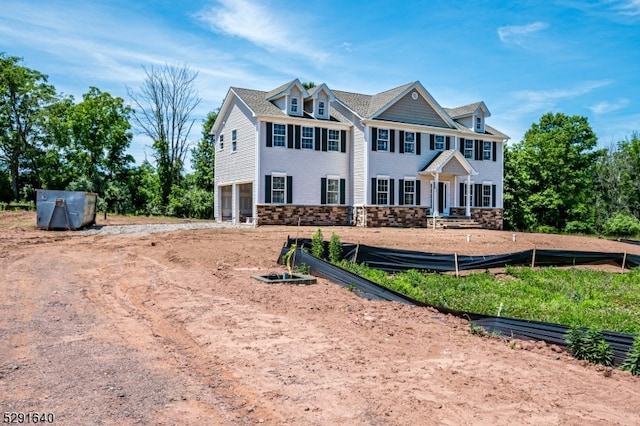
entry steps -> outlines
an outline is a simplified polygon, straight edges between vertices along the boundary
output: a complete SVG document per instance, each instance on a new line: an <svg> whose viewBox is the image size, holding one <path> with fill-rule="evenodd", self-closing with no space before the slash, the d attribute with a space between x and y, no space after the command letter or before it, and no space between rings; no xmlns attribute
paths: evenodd
<svg viewBox="0 0 640 426"><path fill-rule="evenodd" d="M463 216L437 216L435 229L483 229L484 227L478 222L475 219ZM428 219L429 227L433 227L433 216L429 216Z"/></svg>

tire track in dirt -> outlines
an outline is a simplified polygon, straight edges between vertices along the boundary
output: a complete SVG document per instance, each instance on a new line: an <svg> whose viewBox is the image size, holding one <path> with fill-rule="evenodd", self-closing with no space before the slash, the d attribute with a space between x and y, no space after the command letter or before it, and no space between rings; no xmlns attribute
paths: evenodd
<svg viewBox="0 0 640 426"><path fill-rule="evenodd" d="M197 300L199 296L186 288L165 279L164 275L172 272L168 267L150 258L137 255L125 250L120 253L117 260L102 266L103 271L94 278L97 284L87 296L102 311L114 330L129 346L140 347L153 353L155 360L153 367L176 373L187 382L191 394L196 395L200 403L198 409L200 418L219 418L227 424L250 424L258 422L267 415L273 418L273 413L268 413L256 402L260 399L249 390L237 384L223 362L192 338L184 323L171 312L171 305L163 306L163 300L159 299L169 291L173 302L179 300L183 303L199 309L210 307ZM174 272L186 279L193 273L184 271ZM117 279L106 282L99 277L103 274ZM194 407L176 411L194 411Z"/></svg>

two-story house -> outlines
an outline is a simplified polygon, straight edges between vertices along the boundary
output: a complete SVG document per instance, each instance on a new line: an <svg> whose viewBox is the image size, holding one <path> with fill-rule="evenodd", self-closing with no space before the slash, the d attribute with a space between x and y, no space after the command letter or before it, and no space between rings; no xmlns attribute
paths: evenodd
<svg viewBox="0 0 640 426"><path fill-rule="evenodd" d="M332 90L325 83L307 90L297 79L268 92L232 87L227 94L211 132L216 140L215 171L215 210L217 219L259 224L344 225L426 227L433 216L463 216L473 218L488 228L501 230L503 203L503 147L509 137L485 123L491 113L483 102L450 109L442 108L418 81L373 95Z"/></svg>

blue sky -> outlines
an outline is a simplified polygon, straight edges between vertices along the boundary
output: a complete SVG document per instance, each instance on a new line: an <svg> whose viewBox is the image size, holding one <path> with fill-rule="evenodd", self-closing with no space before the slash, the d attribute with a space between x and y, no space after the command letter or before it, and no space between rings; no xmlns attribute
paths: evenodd
<svg viewBox="0 0 640 426"><path fill-rule="evenodd" d="M418 79L443 107L454 107L483 100L493 115L487 122L512 137L512 142L518 142L532 125L547 111L586 116L604 148L640 130L640 0L476 1L385 1L190 0L2 0L0 11L0 52L25 58L22 64L46 74L58 91L79 98L92 86L128 100L126 87L137 88L145 77L142 66L185 65L199 72L196 86L202 101L196 112L197 123L190 137L195 143L200 137L200 125L206 114L220 106L230 85L268 91L294 78L326 84L333 89L374 94ZM151 154L150 141L137 135L130 150L139 162Z"/></svg>

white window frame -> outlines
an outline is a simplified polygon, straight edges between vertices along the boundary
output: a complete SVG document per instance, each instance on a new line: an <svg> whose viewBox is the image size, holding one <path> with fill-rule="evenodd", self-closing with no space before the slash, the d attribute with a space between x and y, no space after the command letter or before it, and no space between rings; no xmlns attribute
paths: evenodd
<svg viewBox="0 0 640 426"><path fill-rule="evenodd" d="M445 136L441 135L435 135L434 142L434 149L437 151L444 151L446 146L446 144L445 146L446 140Z"/></svg>
<svg viewBox="0 0 640 426"><path fill-rule="evenodd" d="M340 130L338 130L328 129L328 136L327 151L332 151L339 152L340 150Z"/></svg>
<svg viewBox="0 0 640 426"><path fill-rule="evenodd" d="M459 207L466 207L467 205L468 195L467 191L470 191L470 205L473 206L474 202L475 183L472 180L469 184L466 180L462 182L464 183L463 187L463 202L461 206Z"/></svg>
<svg viewBox="0 0 640 426"><path fill-rule="evenodd" d="M301 130L301 148L304 149L314 149L314 144L315 128L313 127L307 127L303 126ZM305 136L305 130L310 130L310 136Z"/></svg>
<svg viewBox="0 0 640 426"><path fill-rule="evenodd" d="M385 176L378 176L376 180L376 205L389 205L390 185L390 178ZM381 190L381 185L384 184L384 190Z"/></svg>
<svg viewBox="0 0 640 426"><path fill-rule="evenodd" d="M416 206L416 178L406 178L405 176L403 184L403 201L404 205ZM412 191L407 191L408 184L412 186ZM408 203L408 196L412 197Z"/></svg>
<svg viewBox="0 0 640 426"><path fill-rule="evenodd" d="M378 128L377 131L377 141L376 145L377 151L389 151L389 137L390 129ZM386 132L386 137L381 137L381 132Z"/></svg>
<svg viewBox="0 0 640 426"><path fill-rule="evenodd" d="M287 136L286 131L287 133L287 126L284 124L279 124L273 123L272 143L273 147L286 147ZM276 133L276 129L280 128L284 131L281 133Z"/></svg>
<svg viewBox="0 0 640 426"><path fill-rule="evenodd" d="M416 136L415 132L408 132L408 131L404 133L404 153L413 154L415 153L416 141Z"/></svg>
<svg viewBox="0 0 640 426"><path fill-rule="evenodd" d="M488 161L490 161L492 156L492 142L490 141L483 141L483 160Z"/></svg>
<svg viewBox="0 0 640 426"><path fill-rule="evenodd" d="M482 128L482 117L476 117L476 130L481 130Z"/></svg>
<svg viewBox="0 0 640 426"><path fill-rule="evenodd" d="M326 105L324 101L318 101L318 116L324 117L325 115L325 111L326 107L324 106Z"/></svg>
<svg viewBox="0 0 640 426"><path fill-rule="evenodd" d="M493 190L492 183L483 182L482 187L482 207L493 207L492 204L492 195Z"/></svg>
<svg viewBox="0 0 640 426"><path fill-rule="evenodd" d="M474 140L472 139L465 139L464 144L464 155L465 159L473 159L474 157ZM469 147L468 143L469 144L471 145Z"/></svg>
<svg viewBox="0 0 640 426"><path fill-rule="evenodd" d="M233 129L235 130L232 130L232 137L231 135L232 143L232 152L236 152L237 150L237 130Z"/></svg>
<svg viewBox="0 0 640 426"><path fill-rule="evenodd" d="M326 204L331 205L338 205L340 201L340 176L327 176L326 191Z"/></svg>
<svg viewBox="0 0 640 426"><path fill-rule="evenodd" d="M224 150L224 134L220 134L219 139L219 149L220 151Z"/></svg>
<svg viewBox="0 0 640 426"><path fill-rule="evenodd" d="M298 114L298 98L296 97L292 97L290 100L290 112L293 113Z"/></svg>
<svg viewBox="0 0 640 426"><path fill-rule="evenodd" d="M287 182L287 178L286 174L278 173L273 173L271 176L271 204L286 204L286 200L287 188L286 189ZM281 182L281 186L279 183L276 188L276 181ZM281 201L279 200L281 196ZM278 194L278 197L275 195Z"/></svg>

